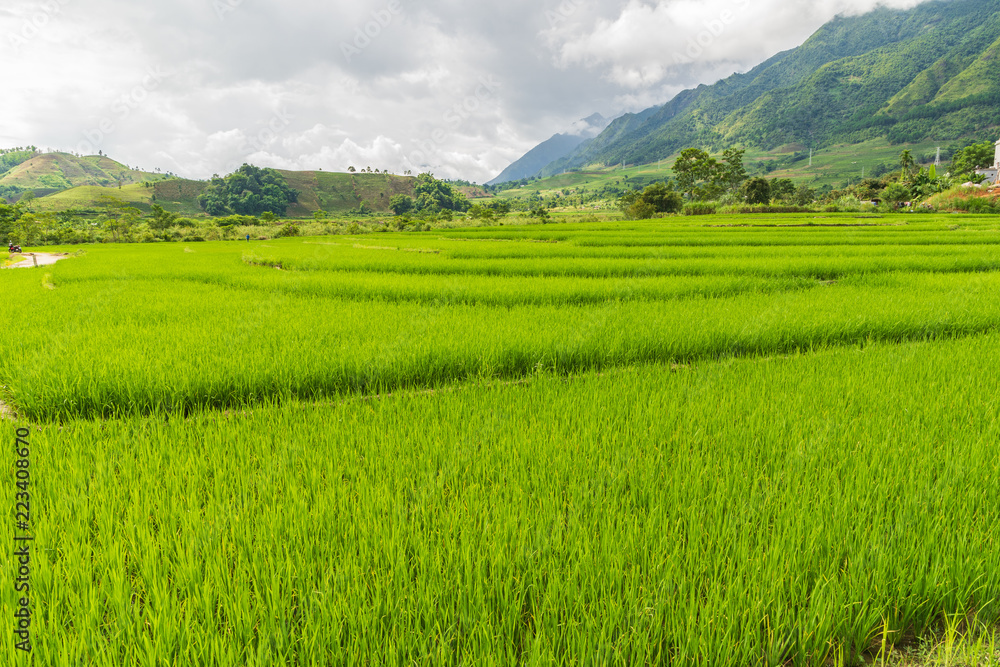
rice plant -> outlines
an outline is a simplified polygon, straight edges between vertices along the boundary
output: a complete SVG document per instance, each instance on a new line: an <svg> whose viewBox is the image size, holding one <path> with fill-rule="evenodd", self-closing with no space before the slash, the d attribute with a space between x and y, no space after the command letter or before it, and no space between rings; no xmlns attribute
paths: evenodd
<svg viewBox="0 0 1000 667"><path fill-rule="evenodd" d="M0 271L7 307L0 314L0 397L32 431L35 533L33 662L46 665L610 664L705 665L855 665L871 663L920 638L939 643L944 659L986 660L1000 615L997 379L1000 375L1000 226L990 217L929 215L913 219L763 215L667 221L528 226L226 244L98 246L50 268ZM10 622L0 629L0 650L6 665L19 661ZM0 613L11 619L17 601L12 586L0 586ZM6 549L0 567L11 572L14 558Z"/></svg>

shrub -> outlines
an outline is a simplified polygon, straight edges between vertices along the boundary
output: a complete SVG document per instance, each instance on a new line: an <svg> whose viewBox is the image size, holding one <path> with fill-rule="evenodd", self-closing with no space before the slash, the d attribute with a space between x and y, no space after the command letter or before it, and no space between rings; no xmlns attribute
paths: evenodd
<svg viewBox="0 0 1000 667"><path fill-rule="evenodd" d="M624 213L627 220L643 220L653 218L657 211L653 204L642 200L639 200L627 208Z"/></svg>
<svg viewBox="0 0 1000 667"><path fill-rule="evenodd" d="M986 194L981 188L966 188L960 186L935 195L928 199L926 203L939 211L964 212L983 214L995 214L1000 213L1000 198Z"/></svg>
<svg viewBox="0 0 1000 667"><path fill-rule="evenodd" d="M720 208L717 212L725 214L743 214L766 213L810 213L815 212L813 209L805 206L792 205L746 204L738 204Z"/></svg>
<svg viewBox="0 0 1000 667"><path fill-rule="evenodd" d="M849 193L838 198L832 205L836 211L844 212L853 212L874 211L874 205L862 201L856 196Z"/></svg>
<svg viewBox="0 0 1000 667"><path fill-rule="evenodd" d="M259 219L253 216L239 215L232 215L216 219L216 224L221 227L248 226L259 226L261 223Z"/></svg>
<svg viewBox="0 0 1000 667"><path fill-rule="evenodd" d="M681 214L688 216L699 215L711 215L716 213L718 209L718 204L715 202L710 202L696 201L685 204Z"/></svg>

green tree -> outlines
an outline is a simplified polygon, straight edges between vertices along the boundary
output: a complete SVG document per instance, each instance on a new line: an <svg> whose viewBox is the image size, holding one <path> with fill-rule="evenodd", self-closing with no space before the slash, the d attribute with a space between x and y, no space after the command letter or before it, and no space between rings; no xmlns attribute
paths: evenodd
<svg viewBox="0 0 1000 667"><path fill-rule="evenodd" d="M19 245L25 246L37 244L40 238L42 229L42 221L39 216L31 212L24 212L13 224L13 233Z"/></svg>
<svg viewBox="0 0 1000 667"><path fill-rule="evenodd" d="M794 183L789 179L775 179L771 181L771 187L770 198L782 202L791 202L794 198L796 189Z"/></svg>
<svg viewBox="0 0 1000 667"><path fill-rule="evenodd" d="M165 230L175 225L178 215L173 213L168 212L160 206L156 204L151 204L151 215L148 224L151 229L159 231Z"/></svg>
<svg viewBox="0 0 1000 667"><path fill-rule="evenodd" d="M922 168L914 175L910 184L910 192L913 198L917 198L926 197L930 195L944 191L952 186L952 179L945 176L939 176L934 165L930 165L926 170Z"/></svg>
<svg viewBox="0 0 1000 667"><path fill-rule="evenodd" d="M644 220L653 218L656 214L656 210L654 206L640 198L638 201L629 208L626 214L626 218L632 220Z"/></svg>
<svg viewBox="0 0 1000 667"><path fill-rule="evenodd" d="M651 218L655 212L651 207L647 207L639 208L642 203L641 198L641 192L637 190L630 190L621 195L617 203L619 209L627 220ZM642 215L648 212L648 215Z"/></svg>
<svg viewBox="0 0 1000 667"><path fill-rule="evenodd" d="M813 203L817 196L815 191L811 188L804 184L800 184L796 189L793 201L797 206L807 206Z"/></svg>
<svg viewBox="0 0 1000 667"><path fill-rule="evenodd" d="M771 181L763 177L758 176L748 179L743 185L741 191L745 200L749 204L766 204L770 202L771 198Z"/></svg>
<svg viewBox="0 0 1000 667"><path fill-rule="evenodd" d="M724 151L723 156L723 160L719 167L719 175L718 179L723 187L732 192L738 191L743 182L748 178L747 173L743 163L743 158L745 153L745 149L739 149L731 148Z"/></svg>
<svg viewBox="0 0 1000 667"><path fill-rule="evenodd" d="M126 202L109 195L99 195L98 200L99 205L105 210L98 218L98 222L103 229L110 232L113 242L126 241L131 241L134 230L140 219L141 213L138 209Z"/></svg>
<svg viewBox="0 0 1000 667"><path fill-rule="evenodd" d="M916 163L913 158L910 150L906 149L901 152L900 156L901 176L901 180L908 180L910 171L913 169Z"/></svg>
<svg viewBox="0 0 1000 667"><path fill-rule="evenodd" d="M288 186L284 177L277 170L244 164L235 172L223 178L214 175L209 184L198 198L200 204L205 211L214 216L232 214L256 216L267 210L279 216L285 215L289 205L297 201L299 192Z"/></svg>
<svg viewBox="0 0 1000 667"><path fill-rule="evenodd" d="M968 146L956 152L952 157L951 170L954 175L959 176L964 180L968 179L975 180L975 171L993 165L995 158L995 146L991 141Z"/></svg>
<svg viewBox="0 0 1000 667"><path fill-rule="evenodd" d="M496 212L492 209L479 204L473 204L469 209L468 214L471 219L477 220L481 220L488 223L492 222L496 220Z"/></svg>
<svg viewBox="0 0 1000 667"><path fill-rule="evenodd" d="M909 200L911 196L909 189L904 185L900 183L892 183L884 189L881 194L882 200L891 204L895 205Z"/></svg>
<svg viewBox="0 0 1000 667"><path fill-rule="evenodd" d="M471 205L464 195L450 184L434 178L431 173L424 173L417 176L414 190L415 204L414 208L418 211L432 213L436 213L442 210L449 210L459 212L466 212Z"/></svg>
<svg viewBox="0 0 1000 667"><path fill-rule="evenodd" d="M643 191L631 190L624 193L618 200L618 206L626 219L633 220L650 219L657 213L671 213L680 211L683 206L683 197L664 182L658 182L646 187Z"/></svg>
<svg viewBox="0 0 1000 667"><path fill-rule="evenodd" d="M389 203L389 208L397 215L403 215L414 209L414 202L412 198L406 195L400 194L391 196Z"/></svg>
<svg viewBox="0 0 1000 667"><path fill-rule="evenodd" d="M9 242L16 241L20 242L20 239L11 238L15 231L16 224L24 212L22 206L18 205L10 205L0 200L0 240Z"/></svg>
<svg viewBox="0 0 1000 667"><path fill-rule="evenodd" d="M540 205L535 205L529 213L529 216L535 218L544 223L549 221L550 215L548 209Z"/></svg>
<svg viewBox="0 0 1000 667"><path fill-rule="evenodd" d="M680 211L683 207L683 200L682 196L666 183L661 181L651 184L644 189L641 195L640 200L644 203L651 205L656 212L661 213L675 213Z"/></svg>
<svg viewBox="0 0 1000 667"><path fill-rule="evenodd" d="M675 162L672 168L675 177L682 192L694 197L700 182L713 180L716 176L717 162L704 151L696 148L688 148L683 150Z"/></svg>
<svg viewBox="0 0 1000 667"><path fill-rule="evenodd" d="M511 212L511 205L510 201L503 199L494 199L487 204L492 210L496 212L497 216L501 218L507 215Z"/></svg>

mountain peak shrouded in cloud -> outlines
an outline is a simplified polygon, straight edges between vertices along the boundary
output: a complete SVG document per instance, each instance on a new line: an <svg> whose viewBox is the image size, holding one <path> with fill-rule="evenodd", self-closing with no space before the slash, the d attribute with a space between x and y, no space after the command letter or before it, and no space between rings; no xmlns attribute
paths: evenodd
<svg viewBox="0 0 1000 667"><path fill-rule="evenodd" d="M603 116L599 113L594 113L592 115L573 123L566 132L568 134L589 138L596 136L608 126L612 120Z"/></svg>
<svg viewBox="0 0 1000 667"><path fill-rule="evenodd" d="M917 0L799 0L710 0L704 3L687 0L514 0L498 5L457 4L443 0L361 0L351 3L282 3L275 0L178 0L169 4L11 0L0 11L0 57L5 65L5 94L0 100L0 145L35 145L79 152L90 146L128 162L199 178L231 171L245 162L290 169L344 170L349 166L435 172L438 176L486 180L556 127L566 127L593 108L633 111L666 102L683 89L747 70L773 54L795 46L836 14L862 12L880 5L911 7ZM581 137L595 121L569 129Z"/></svg>
<svg viewBox="0 0 1000 667"><path fill-rule="evenodd" d="M587 140L599 135L613 120L596 113L574 123L563 133L558 133L529 151L510 165L498 176L486 184L490 185L529 178L538 174L546 165L563 158L571 153Z"/></svg>

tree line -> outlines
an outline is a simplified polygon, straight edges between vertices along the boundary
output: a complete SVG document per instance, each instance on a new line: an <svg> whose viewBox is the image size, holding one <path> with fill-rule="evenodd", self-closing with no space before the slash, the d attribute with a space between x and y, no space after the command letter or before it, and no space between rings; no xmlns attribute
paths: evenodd
<svg viewBox="0 0 1000 667"><path fill-rule="evenodd" d="M719 160L700 148L686 148L676 159L672 168L674 179L654 183L641 190L635 189L625 192L618 200L619 208L627 219L648 219L659 213L676 213L682 210L686 202L712 202L722 200L729 204L742 203L753 205L776 203L799 206L807 205L815 199L815 192L806 186L796 186L790 179L768 179L760 176L750 177L744 165L745 149L731 148L724 151Z"/></svg>

